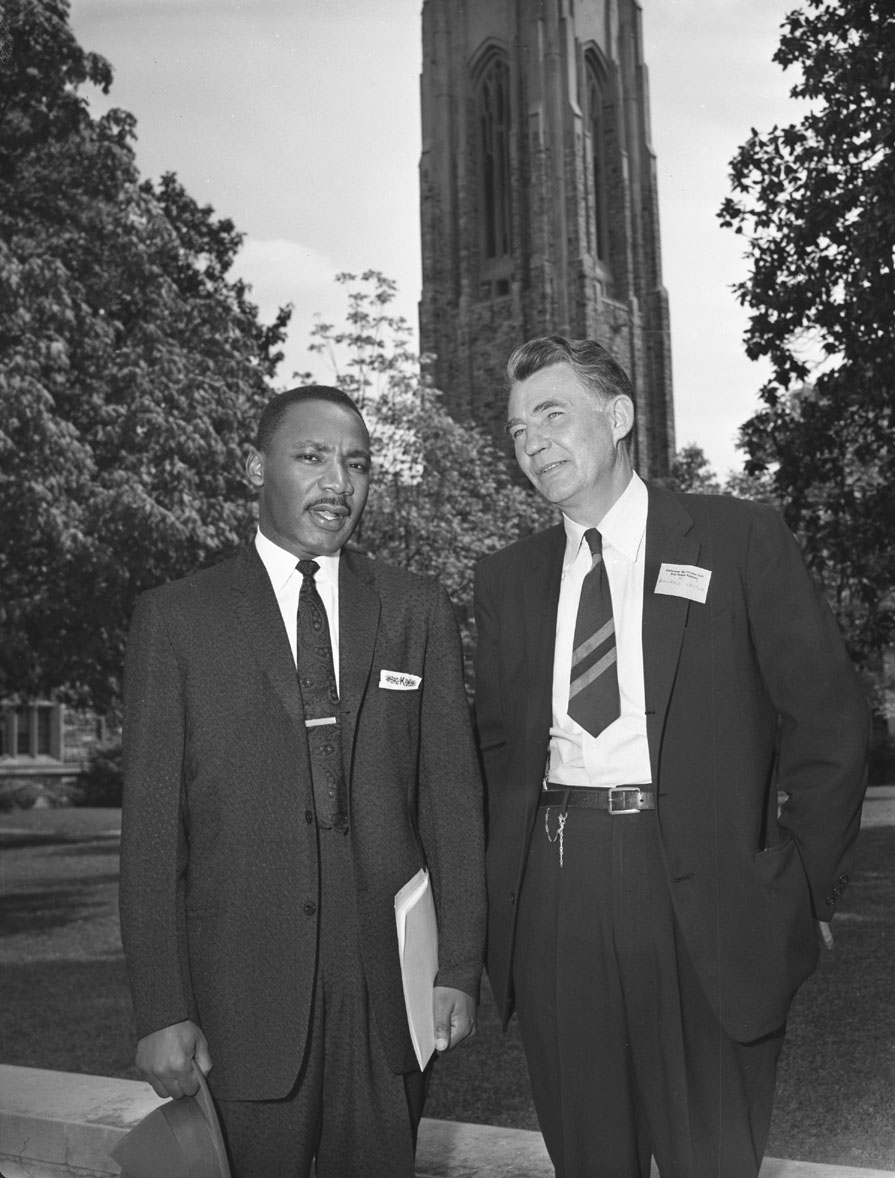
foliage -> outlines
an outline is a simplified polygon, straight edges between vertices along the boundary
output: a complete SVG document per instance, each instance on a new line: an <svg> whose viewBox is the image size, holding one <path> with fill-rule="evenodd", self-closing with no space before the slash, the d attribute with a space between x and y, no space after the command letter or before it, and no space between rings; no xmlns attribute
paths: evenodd
<svg viewBox="0 0 895 1178"><path fill-rule="evenodd" d="M329 324L317 323L311 350L329 363L332 381L350 393L364 409L374 447L374 479L370 499L357 536L358 542L376 556L441 579L452 596L462 620L468 613L475 561L516 538L556 522L556 512L515 480L509 454L501 452L484 430L467 421L458 421L443 406L441 394L432 386L425 357L422 363L409 350L410 329L404 319L389 312L396 287L387 277L372 269L359 276L341 273L337 279L348 291L349 308L346 327L338 332Z"/></svg>
<svg viewBox="0 0 895 1178"><path fill-rule="evenodd" d="M772 478L765 472L750 473L746 471L730 473L722 484L701 447L694 443L689 443L675 454L667 476L655 481L673 491L707 494L726 494L780 508L775 492Z"/></svg>
<svg viewBox="0 0 895 1178"><path fill-rule="evenodd" d="M91 750L86 766L79 778L79 805L94 807L121 807L123 784L122 751L121 742L117 741L106 745L99 745Z"/></svg>
<svg viewBox="0 0 895 1178"><path fill-rule="evenodd" d="M27 809L34 805L36 799L42 795L40 784L34 781L23 778L3 776L0 780L0 813L21 809Z"/></svg>
<svg viewBox="0 0 895 1178"><path fill-rule="evenodd" d="M657 481L670 490L685 492L696 492L710 494L719 494L722 489L717 476L703 450L696 443L689 443L675 454L670 465L668 475Z"/></svg>
<svg viewBox="0 0 895 1178"><path fill-rule="evenodd" d="M63 776L54 773L4 774L0 777L0 814L11 810L54 809L78 804L82 795L77 780L77 768L73 767L72 774Z"/></svg>
<svg viewBox="0 0 895 1178"><path fill-rule="evenodd" d="M747 239L750 274L737 288L739 300L752 311L745 341L748 356L769 358L773 375L760 393L765 406L741 428L750 471L770 471L787 519L802 539L810 562L822 577L858 660L866 663L895 636L895 548L890 540L895 531L895 377L895 202L895 10L887 0L809 0L787 17L775 61L800 73L790 93L808 104L800 122L762 134L755 130L730 165L733 194L722 205L720 220Z"/></svg>
<svg viewBox="0 0 895 1178"><path fill-rule="evenodd" d="M170 173L156 185L141 181L134 160L135 119L118 108L95 120L79 90L86 82L108 92L113 70L103 58L80 49L68 25L68 0L5 0L4 13L7 56L0 80L0 503L6 533L0 554L3 601L0 617L0 697L54 694L70 703L104 711L117 700L124 636L135 598L142 589L191 571L241 539L252 509L241 472L243 443L268 393L290 312L284 308L269 327L260 324L244 284L226 279L242 238L233 225L194 201Z"/></svg>
<svg viewBox="0 0 895 1178"><path fill-rule="evenodd" d="M895 741L882 722L874 725L871 735L868 760L868 781L869 785L892 784L895 780Z"/></svg>

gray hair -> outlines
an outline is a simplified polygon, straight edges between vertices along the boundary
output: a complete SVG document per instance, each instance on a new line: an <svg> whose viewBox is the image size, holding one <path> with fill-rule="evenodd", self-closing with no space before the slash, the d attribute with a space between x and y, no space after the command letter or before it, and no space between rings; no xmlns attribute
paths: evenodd
<svg viewBox="0 0 895 1178"><path fill-rule="evenodd" d="M568 365L585 388L594 392L603 402L619 395L626 395L636 407L634 389L625 371L603 346L592 340L571 340L558 335L531 339L517 348L507 362L507 375L510 386L524 380L542 370L561 363Z"/></svg>

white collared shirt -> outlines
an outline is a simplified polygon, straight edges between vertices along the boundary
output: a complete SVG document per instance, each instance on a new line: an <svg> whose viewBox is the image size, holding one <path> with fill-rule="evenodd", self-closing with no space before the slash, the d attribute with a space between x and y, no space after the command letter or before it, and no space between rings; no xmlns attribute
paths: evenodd
<svg viewBox="0 0 895 1178"><path fill-rule="evenodd" d="M620 497L599 523L604 564L611 591L617 643L620 716L596 737L586 732L568 714L571 659L581 585L592 564L589 546L584 539L586 528L564 516L566 542L556 626L548 777L551 782L573 786L611 786L652 782L646 728L642 638L643 593L645 569L645 538L648 502L646 486L635 473Z"/></svg>
<svg viewBox="0 0 895 1178"><path fill-rule="evenodd" d="M282 548L263 535L259 528L255 538L256 548L271 581L289 641L293 659L297 664L297 646L296 623L300 590L303 578L296 568L298 560L294 554ZM314 558L320 567L315 576L315 584L324 606L329 624L336 683L339 687L339 590L338 585L340 553L332 555L321 555Z"/></svg>

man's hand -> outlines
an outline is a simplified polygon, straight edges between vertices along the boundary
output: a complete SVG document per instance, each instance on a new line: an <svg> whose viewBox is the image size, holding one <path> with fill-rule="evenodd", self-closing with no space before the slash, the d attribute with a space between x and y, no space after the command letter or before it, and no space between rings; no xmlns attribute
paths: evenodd
<svg viewBox="0 0 895 1178"><path fill-rule="evenodd" d="M436 1048L437 1052L444 1052L453 1048L476 1031L476 1007L473 998L463 991L453 988L436 986L434 990L434 1012Z"/></svg>
<svg viewBox="0 0 895 1178"><path fill-rule="evenodd" d="M198 1089L198 1082L192 1070L193 1058L205 1076L211 1069L212 1063L206 1038L200 1028L193 1021L186 1020L155 1031L140 1040L137 1047L136 1064L159 1096L178 1098L194 1094Z"/></svg>

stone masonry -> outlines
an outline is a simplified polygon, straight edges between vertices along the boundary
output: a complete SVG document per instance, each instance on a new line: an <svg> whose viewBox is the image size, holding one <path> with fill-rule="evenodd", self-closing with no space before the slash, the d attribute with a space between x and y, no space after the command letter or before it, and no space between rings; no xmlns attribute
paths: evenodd
<svg viewBox="0 0 895 1178"><path fill-rule="evenodd" d="M642 56L640 0L425 0L423 7L422 146L420 174L423 287L420 309L421 349L435 355L434 379L454 415L470 418L502 435L505 399L504 363L515 346L532 336L553 333L594 338L606 346L627 371L636 390L638 418L636 449L637 468L645 476L665 474L674 446L668 298L662 285L655 158L650 145L647 75ZM494 216L509 219L508 249L495 248L486 227L493 206L499 206ZM495 110L489 87L497 77L508 77L507 108ZM493 150L488 135L504 135ZM505 173L498 157L505 142Z"/></svg>

